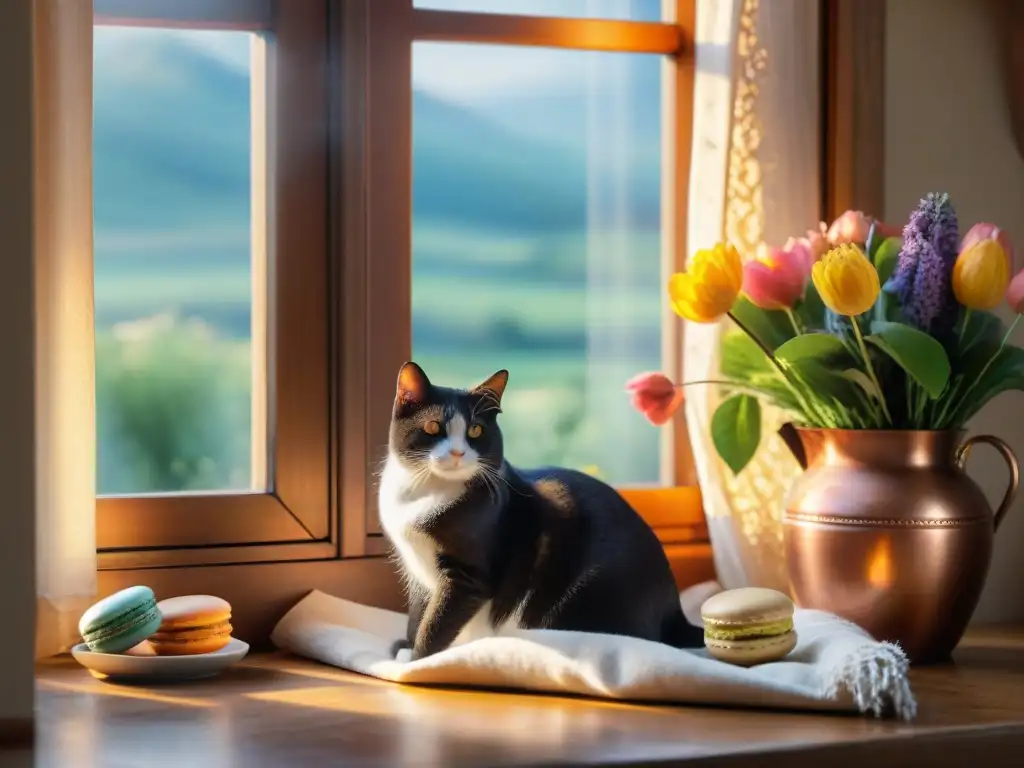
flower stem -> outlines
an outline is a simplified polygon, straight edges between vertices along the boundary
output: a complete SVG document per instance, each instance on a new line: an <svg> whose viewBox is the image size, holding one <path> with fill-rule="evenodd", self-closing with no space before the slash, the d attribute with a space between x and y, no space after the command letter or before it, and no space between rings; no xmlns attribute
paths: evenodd
<svg viewBox="0 0 1024 768"><path fill-rule="evenodd" d="M1021 318L1021 314L1017 314L1013 322L1008 329L1002 340L1000 346L1000 350L1007 343L1013 331L1017 325Z"/></svg>
<svg viewBox="0 0 1024 768"><path fill-rule="evenodd" d="M775 394L771 392L746 383L736 381L724 380L695 380L675 384L675 386L681 388L698 385L712 385L726 387L755 393L768 398L775 399Z"/></svg>
<svg viewBox="0 0 1024 768"><path fill-rule="evenodd" d="M771 350L765 345L761 341L745 324L738 319L734 313L730 311L727 315L761 350L780 371L782 373L781 369Z"/></svg>
<svg viewBox="0 0 1024 768"><path fill-rule="evenodd" d="M880 398L880 404L889 426L892 426L893 422L892 418L885 401L884 393L875 372L859 326L859 320L854 316L851 320L855 336L862 355L864 359L866 371L872 382L875 386Z"/></svg>
<svg viewBox="0 0 1024 768"><path fill-rule="evenodd" d="M949 391L944 398L944 403L937 417L931 426L934 429L943 429L946 425L947 415L953 415L948 413L963 380L962 377L957 377L948 387Z"/></svg>
<svg viewBox="0 0 1024 768"><path fill-rule="evenodd" d="M972 315L972 310L969 308L965 308L964 317L958 336L958 346L962 345L964 336Z"/></svg>
<svg viewBox="0 0 1024 768"><path fill-rule="evenodd" d="M794 384L784 368L774 356L771 350L743 323L737 318L733 312L728 312L728 316L763 352L779 373L782 380L790 390L804 412L805 419L815 416L820 419L820 414L816 414Z"/></svg>
<svg viewBox="0 0 1024 768"><path fill-rule="evenodd" d="M786 307L784 310L788 317L797 336L802 335L802 331L799 323L792 308Z"/></svg>
<svg viewBox="0 0 1024 768"><path fill-rule="evenodd" d="M1013 322L1008 329L995 353L993 354L969 388L965 391L964 396L970 393L987 371L1005 346L1011 335L1021 318L1021 314L1017 314Z"/></svg>

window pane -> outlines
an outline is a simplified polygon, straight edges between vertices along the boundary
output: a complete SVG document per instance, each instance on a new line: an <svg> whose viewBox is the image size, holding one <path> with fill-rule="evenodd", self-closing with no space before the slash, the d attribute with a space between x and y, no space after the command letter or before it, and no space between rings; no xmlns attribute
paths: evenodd
<svg viewBox="0 0 1024 768"><path fill-rule="evenodd" d="M114 27L96 27L94 57L94 200L97 367L98 490L102 495L252 489L264 482L254 470L253 454L262 446L263 424L253 431L253 382L255 370L253 350L253 280L263 273L252 235L252 160L251 47L260 42L248 32Z"/></svg>
<svg viewBox="0 0 1024 768"><path fill-rule="evenodd" d="M662 21L662 0L414 0L414 6L420 8L452 11L560 17L595 18L640 21Z"/></svg>
<svg viewBox="0 0 1024 768"><path fill-rule="evenodd" d="M413 354L434 382L470 386L503 367L511 372L501 420L508 460L521 466L549 464L596 469L602 477L619 484L652 483L659 480L659 434L631 408L622 385L636 372L660 368L661 309L664 292L660 273L661 63L658 56L420 42L414 47Z"/></svg>

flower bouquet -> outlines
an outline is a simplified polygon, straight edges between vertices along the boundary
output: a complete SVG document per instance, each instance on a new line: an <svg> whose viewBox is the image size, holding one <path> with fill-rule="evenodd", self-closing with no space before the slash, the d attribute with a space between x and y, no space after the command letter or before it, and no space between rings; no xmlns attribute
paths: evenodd
<svg viewBox="0 0 1024 768"><path fill-rule="evenodd" d="M914 663L945 660L958 642L978 600L991 557L993 534L1014 499L1021 471L1011 448L994 435L974 436L963 443L963 427L990 399L1009 389L1024 389L1024 351L1008 341L1024 310L1024 271L1013 276L1013 253L1005 234L992 223L974 224L961 241L956 215L947 194L929 194L919 203L901 233L855 210L779 248L763 248L746 265L728 242L694 254L685 272L673 275L668 287L674 312L693 322L712 323L727 315L734 323L723 337L720 380L686 383L719 386L726 394L711 418L711 438L720 457L737 474L755 456L761 437L761 404L771 403L791 415L780 434L806 471L797 477L787 497L782 521L790 586L799 605L832 611L861 625L875 636L898 641ZM993 514L981 489L962 470L968 451L977 442L995 446L1010 468L1009 488ZM661 374L639 374L627 386L635 404L654 424L666 423L682 402L682 387ZM992 312L1006 299L1016 316L1008 328Z"/></svg>
<svg viewBox="0 0 1024 768"><path fill-rule="evenodd" d="M726 242L695 253L684 272L672 275L668 288L674 312L698 324L716 322L727 315L735 326L724 335L720 380L686 383L718 385L729 393L713 415L711 429L717 452L734 473L739 473L754 456L761 438L761 400L788 411L797 426L836 429L948 430L961 428L983 405L1002 391L1024 388L1024 350L1007 343L1024 307L1024 270L1013 278L1013 253L1005 233L993 224L976 223L961 241L955 212L947 194L930 194L921 201L901 233L860 212L850 210L833 223L786 242L781 248L764 247L745 265L734 247ZM637 376L627 384L635 405L656 425L667 422L682 402L681 386L654 372ZM991 311L1006 299L1017 316L1008 329Z"/></svg>

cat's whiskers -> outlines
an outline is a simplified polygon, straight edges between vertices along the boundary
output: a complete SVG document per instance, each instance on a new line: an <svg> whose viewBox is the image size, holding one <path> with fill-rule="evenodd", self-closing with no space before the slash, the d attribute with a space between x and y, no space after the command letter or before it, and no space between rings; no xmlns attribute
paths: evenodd
<svg viewBox="0 0 1024 768"><path fill-rule="evenodd" d="M497 481L505 484L511 492L516 493L515 489L508 482L493 466L485 462L480 462L480 475L488 485L489 488L493 489L494 495L491 499L496 503L500 502L501 489Z"/></svg>
<svg viewBox="0 0 1024 768"><path fill-rule="evenodd" d="M480 395L479 399L474 403L471 415L471 420L476 419L479 415L484 415L493 411L501 412L500 405L500 399L495 393L489 390L484 390ZM478 410L486 404L491 407L484 411Z"/></svg>
<svg viewBox="0 0 1024 768"><path fill-rule="evenodd" d="M523 496L527 496L509 483L502 473L500 468L497 468L493 465L486 462L481 462L481 467L495 478L503 483L508 487L509 491L518 495Z"/></svg>
<svg viewBox="0 0 1024 768"><path fill-rule="evenodd" d="M483 482L488 493L488 497L492 504L500 504L500 489L494 480L488 468L484 463L480 465L481 470L479 474Z"/></svg>
<svg viewBox="0 0 1024 768"><path fill-rule="evenodd" d="M429 461L429 457L420 456L421 462L415 465L409 483L412 489L417 488L430 479L432 475L432 470Z"/></svg>
<svg viewBox="0 0 1024 768"><path fill-rule="evenodd" d="M373 476L379 479L382 475L384 471L388 461L390 453L390 445L384 447L388 450L386 450L378 462L376 470L373 472Z"/></svg>

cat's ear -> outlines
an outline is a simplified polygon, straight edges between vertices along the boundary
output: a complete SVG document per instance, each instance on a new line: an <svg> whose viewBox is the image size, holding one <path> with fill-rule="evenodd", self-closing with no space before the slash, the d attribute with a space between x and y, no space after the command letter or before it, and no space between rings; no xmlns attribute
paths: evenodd
<svg viewBox="0 0 1024 768"><path fill-rule="evenodd" d="M415 363L410 361L405 363L400 370L397 383L396 406L420 404L426 401L431 385L424 371Z"/></svg>
<svg viewBox="0 0 1024 768"><path fill-rule="evenodd" d="M471 390L471 393L475 395L481 395L487 392L492 393L497 399L499 404L507 383L509 375L507 370L502 369L495 373L484 382Z"/></svg>

